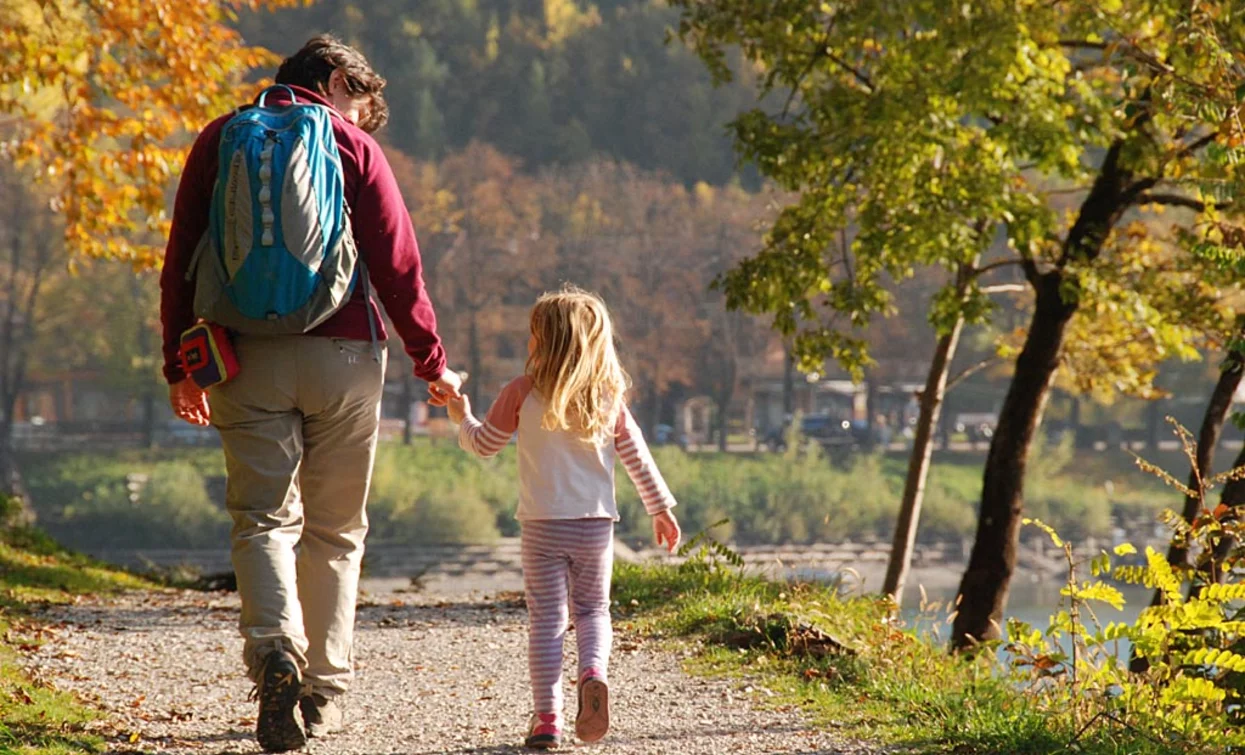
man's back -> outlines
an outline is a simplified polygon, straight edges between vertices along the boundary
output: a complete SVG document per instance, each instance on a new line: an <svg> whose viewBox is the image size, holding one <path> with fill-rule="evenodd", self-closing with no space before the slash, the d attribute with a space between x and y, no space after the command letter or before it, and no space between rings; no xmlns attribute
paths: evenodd
<svg viewBox="0 0 1245 755"><path fill-rule="evenodd" d="M413 227L390 167L378 143L371 136L339 115L334 115L333 128L341 158L345 200L350 210L354 236L379 298L394 323L420 378L431 381L441 376L445 367L445 356L436 332L436 319L422 279L422 266ZM211 196L218 174L220 133L232 113L220 117L203 129L190 153L178 190L173 224L161 279L164 332L165 374L171 384L185 376L177 353L180 334L194 322L193 307L194 286L185 275L196 247L207 228ZM312 336L361 340L371 339L363 287L357 286L352 297L326 322L307 334ZM298 100L330 107L324 97L294 85ZM269 104L289 103L289 94L278 90L269 94ZM377 337L387 337L380 325Z"/></svg>

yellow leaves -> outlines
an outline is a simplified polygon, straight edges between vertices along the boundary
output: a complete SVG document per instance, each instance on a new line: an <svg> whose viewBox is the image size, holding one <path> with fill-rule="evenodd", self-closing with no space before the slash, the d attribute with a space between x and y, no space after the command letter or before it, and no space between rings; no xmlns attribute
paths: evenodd
<svg viewBox="0 0 1245 755"><path fill-rule="evenodd" d="M1164 689L1160 696L1160 703L1169 706L1180 704L1211 702L1215 703L1222 702L1226 696L1226 691L1218 688L1210 681L1203 678L1182 676Z"/></svg>
<svg viewBox="0 0 1245 755"><path fill-rule="evenodd" d="M1113 552L1118 556L1125 556L1138 553L1136 549L1131 543L1124 543L1114 547Z"/></svg>
<svg viewBox="0 0 1245 755"><path fill-rule="evenodd" d="M595 6L588 5L586 10L582 10L574 0L544 0L544 13L548 41L553 44L559 44L584 29L601 24L601 18Z"/></svg>
<svg viewBox="0 0 1245 755"><path fill-rule="evenodd" d="M0 82L21 82L7 87L0 83L0 114L11 116L17 125L16 138L5 147L5 155L33 169L53 193L53 204L65 215L65 239L74 255L119 257L155 264L163 240L165 194L174 170L181 164L189 137L181 131L192 131L251 96L242 76L251 68L276 62L269 51L245 46L236 31L225 24L229 7L277 7L297 4L291 0L186 3L173 0L114 0L108 3L44 5L31 2L9 2L0 11L8 22L0 33L0 48L13 52L0 59Z"/></svg>
<svg viewBox="0 0 1245 755"><path fill-rule="evenodd" d="M1021 523L1026 526L1034 526L1040 529L1046 533L1057 548L1062 548L1066 545L1053 528L1040 520L1029 518L1024 518Z"/></svg>
<svg viewBox="0 0 1245 755"><path fill-rule="evenodd" d="M1178 603L1182 601L1181 586L1180 580L1174 574L1170 564L1164 555L1160 554L1151 547L1146 547L1146 557L1150 576L1154 586L1162 590L1170 603Z"/></svg>
<svg viewBox="0 0 1245 755"><path fill-rule="evenodd" d="M1238 600L1245 600L1245 584L1230 584L1217 583L1201 588L1197 600L1222 603Z"/></svg>
<svg viewBox="0 0 1245 755"><path fill-rule="evenodd" d="M1097 582L1076 586L1066 586L1061 590L1061 594L1079 601L1096 601L1108 604L1117 610L1121 610L1125 602L1123 594L1116 588L1101 582Z"/></svg>

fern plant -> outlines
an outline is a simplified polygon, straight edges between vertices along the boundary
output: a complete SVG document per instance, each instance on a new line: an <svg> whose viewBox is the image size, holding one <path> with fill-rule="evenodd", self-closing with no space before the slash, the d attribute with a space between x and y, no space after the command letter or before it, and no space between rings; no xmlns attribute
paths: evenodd
<svg viewBox="0 0 1245 755"><path fill-rule="evenodd" d="M1174 568L1164 555L1148 547L1139 563L1136 547L1126 543L1082 562L1054 529L1035 519L1024 523L1042 529L1063 552L1069 569L1062 592L1068 607L1054 615L1044 631L1014 620L1008 626L1011 671L1038 691L1037 699L1056 713L1075 716L1082 734L1092 726L1107 724L1140 730L1159 742L1187 751L1219 752L1245 746L1242 709L1245 692L1245 585L1242 581L1242 524L1234 508L1222 504L1211 510L1206 504L1208 493L1221 484L1245 477L1245 467L1212 476L1196 469L1196 443L1188 431L1170 419L1195 472L1195 490L1157 466L1138 457L1138 467L1201 503L1200 514L1190 523L1168 510L1159 517L1173 529L1173 537L1196 555L1190 566ZM1094 608L1106 604L1120 610L1126 601L1117 584L1141 585L1158 591L1160 597L1131 623L1113 622L1101 625ZM1128 649L1147 661L1145 672L1129 671ZM1081 580L1077 573L1088 564L1091 579Z"/></svg>

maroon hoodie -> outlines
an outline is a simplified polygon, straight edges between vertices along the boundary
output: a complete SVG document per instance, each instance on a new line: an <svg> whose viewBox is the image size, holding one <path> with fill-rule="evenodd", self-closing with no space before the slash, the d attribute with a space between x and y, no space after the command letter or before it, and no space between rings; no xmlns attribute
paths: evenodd
<svg viewBox="0 0 1245 755"><path fill-rule="evenodd" d="M346 204L350 206L354 237L378 299L382 302L414 363L415 376L428 381L437 380L445 370L446 358L437 330L436 316L423 281L421 259L411 220L389 165L378 143L361 129L340 118L331 119L342 163ZM191 149L178 187L172 221L172 227L161 274L164 375L171 384L186 378L178 353L181 334L195 322L193 311L194 283L186 281L187 269L194 251L208 225L210 200L218 172L218 149L221 130L232 114L214 120L202 131ZM360 284L344 307L307 335L369 341L368 313ZM301 87L292 87L299 100L329 106L324 98ZM289 103L289 94L275 89L267 99L274 103ZM372 304L380 339L386 338L381 319Z"/></svg>

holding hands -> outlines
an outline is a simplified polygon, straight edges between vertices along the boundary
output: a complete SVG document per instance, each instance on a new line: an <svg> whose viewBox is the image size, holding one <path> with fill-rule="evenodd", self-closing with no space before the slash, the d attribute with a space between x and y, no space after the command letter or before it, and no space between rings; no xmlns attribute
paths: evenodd
<svg viewBox="0 0 1245 755"><path fill-rule="evenodd" d="M461 388L467 373L460 373L447 369L439 379L429 382L430 406L446 406L450 399L460 398Z"/></svg>
<svg viewBox="0 0 1245 755"><path fill-rule="evenodd" d="M466 417L471 411L470 400L466 394L461 394L457 397L448 399L446 403L447 410L451 421L457 425L461 425Z"/></svg>

